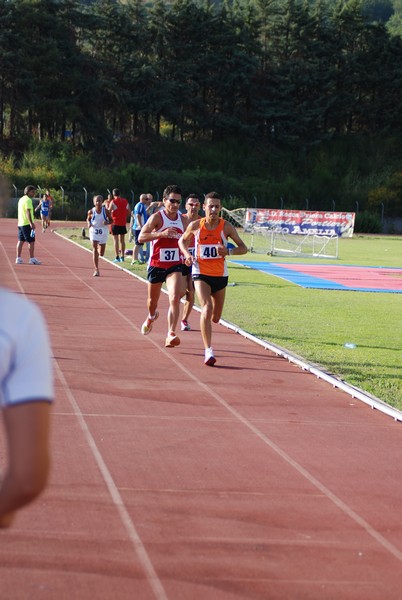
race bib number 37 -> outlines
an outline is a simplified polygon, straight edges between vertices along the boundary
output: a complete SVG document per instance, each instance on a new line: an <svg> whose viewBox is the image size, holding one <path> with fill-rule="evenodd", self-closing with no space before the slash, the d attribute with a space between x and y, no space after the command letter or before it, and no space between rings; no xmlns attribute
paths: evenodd
<svg viewBox="0 0 402 600"><path fill-rule="evenodd" d="M216 245L201 245L200 248L200 258L203 259L214 259L219 258L218 250L218 246Z"/></svg>
<svg viewBox="0 0 402 600"><path fill-rule="evenodd" d="M162 248L160 251L160 261L163 262L179 262L179 252L178 248L174 248L170 249L166 248Z"/></svg>

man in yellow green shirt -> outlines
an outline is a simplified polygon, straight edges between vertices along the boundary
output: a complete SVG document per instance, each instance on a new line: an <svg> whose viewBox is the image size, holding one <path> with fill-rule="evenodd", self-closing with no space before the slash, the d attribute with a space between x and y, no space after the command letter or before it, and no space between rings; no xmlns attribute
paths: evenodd
<svg viewBox="0 0 402 600"><path fill-rule="evenodd" d="M34 257L35 238L35 234L34 211L32 199L35 195L36 189L34 185L27 185L24 190L24 195L19 199L18 206L18 240L16 250L17 251L16 264L22 264L23 260L21 256L23 246L26 241L29 247L29 253L30 257L29 264L39 265L42 263Z"/></svg>

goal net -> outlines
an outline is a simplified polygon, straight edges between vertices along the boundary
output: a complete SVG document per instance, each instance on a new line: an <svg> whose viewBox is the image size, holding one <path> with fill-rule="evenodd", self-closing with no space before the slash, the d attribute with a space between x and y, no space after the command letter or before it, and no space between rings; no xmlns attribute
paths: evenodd
<svg viewBox="0 0 402 600"><path fill-rule="evenodd" d="M251 252L262 254L269 254L273 256L288 256L301 257L324 258L338 258L338 235L327 236L309 233L305 234L293 234L260 227L254 227L251 233L251 239L249 248Z"/></svg>
<svg viewBox="0 0 402 600"><path fill-rule="evenodd" d="M222 207L221 212L223 218L228 221L237 228L239 227L246 228L246 216L247 208L240 208L232 210L228 210Z"/></svg>

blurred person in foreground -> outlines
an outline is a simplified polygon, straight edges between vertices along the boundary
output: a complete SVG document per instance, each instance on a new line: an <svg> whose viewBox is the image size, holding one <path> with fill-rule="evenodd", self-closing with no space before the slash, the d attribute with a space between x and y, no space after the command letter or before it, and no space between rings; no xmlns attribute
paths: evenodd
<svg viewBox="0 0 402 600"><path fill-rule="evenodd" d="M49 445L51 406L54 397L53 382L52 356L46 324L38 307L20 293L15 293L2 287L0 282L0 408L3 418L7 452L7 463L3 467L4 457L0 455L0 528L6 528L11 525L18 510L31 502L42 492L46 485L50 468ZM2 216L8 191L5 181L0 180L0 216Z"/></svg>

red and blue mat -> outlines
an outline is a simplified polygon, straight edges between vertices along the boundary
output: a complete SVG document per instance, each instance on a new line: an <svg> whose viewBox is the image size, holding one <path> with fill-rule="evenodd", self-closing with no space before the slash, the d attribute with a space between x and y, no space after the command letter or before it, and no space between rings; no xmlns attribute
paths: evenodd
<svg viewBox="0 0 402 600"><path fill-rule="evenodd" d="M402 293L402 268L379 267L346 266L326 264L312 264L278 263L235 260L236 263L280 278L305 288L340 290L371 292Z"/></svg>

